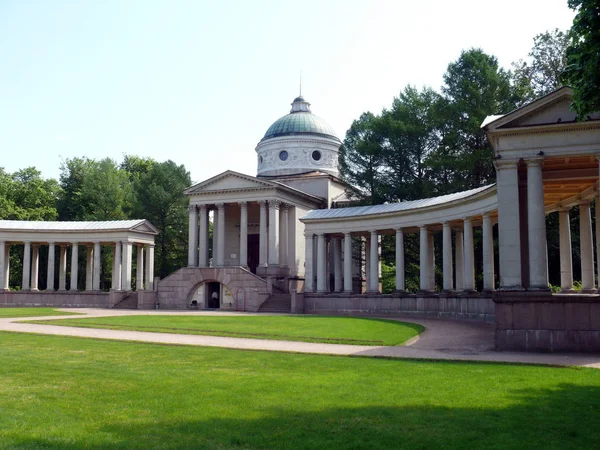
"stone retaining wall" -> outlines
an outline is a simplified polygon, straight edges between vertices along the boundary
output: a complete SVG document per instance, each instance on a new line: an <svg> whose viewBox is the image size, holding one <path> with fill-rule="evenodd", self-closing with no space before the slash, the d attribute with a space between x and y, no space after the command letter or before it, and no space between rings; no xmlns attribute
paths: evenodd
<svg viewBox="0 0 600 450"><path fill-rule="evenodd" d="M109 292L99 292L81 291L73 292L67 291L63 292L27 291L9 291L0 293L0 307L31 307L35 306L60 307L86 307L109 308Z"/></svg>
<svg viewBox="0 0 600 450"><path fill-rule="evenodd" d="M600 352L600 295L551 295L547 292L498 292L494 297L496 316L496 325L495 338L497 350L530 351L546 351L550 352L563 351Z"/></svg>
<svg viewBox="0 0 600 450"><path fill-rule="evenodd" d="M352 294L333 293L329 294L305 293L303 303L305 313L314 314L325 314L396 315L400 314L405 315L432 316L436 317L487 322L494 322L495 316L494 304L490 294L471 293L458 295L440 293L436 294Z"/></svg>
<svg viewBox="0 0 600 450"><path fill-rule="evenodd" d="M180 269L158 283L158 301L162 309L189 309L192 295L202 282L218 282L226 286L234 297L234 310L255 312L268 297L267 282L242 267L232 267L206 268L189 267Z"/></svg>

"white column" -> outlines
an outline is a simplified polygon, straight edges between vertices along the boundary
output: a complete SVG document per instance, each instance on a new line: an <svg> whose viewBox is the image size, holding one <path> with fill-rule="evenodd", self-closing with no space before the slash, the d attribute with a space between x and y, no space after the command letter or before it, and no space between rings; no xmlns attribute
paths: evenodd
<svg viewBox="0 0 600 450"><path fill-rule="evenodd" d="M248 208L247 202L244 201L239 203L240 207L240 234L239 265L243 267L247 267L248 265L247 259L248 257L247 251L248 247Z"/></svg>
<svg viewBox="0 0 600 450"><path fill-rule="evenodd" d="M122 242L122 262L121 289L124 291L131 291L132 289L131 271L132 267L132 244L129 242Z"/></svg>
<svg viewBox="0 0 600 450"><path fill-rule="evenodd" d="M545 212L542 172L542 158L526 160L527 168L527 194L529 255L530 289L548 289L547 278L547 252Z"/></svg>
<svg viewBox="0 0 600 450"><path fill-rule="evenodd" d="M332 246L333 244L334 272L334 292L341 292L343 288L342 281L342 257L341 238L334 236Z"/></svg>
<svg viewBox="0 0 600 450"><path fill-rule="evenodd" d="M218 230L219 228L218 223L219 219L218 214L218 210L216 207L212 209L213 213L213 226L212 249L212 261L211 266L214 267L217 265L218 257Z"/></svg>
<svg viewBox="0 0 600 450"><path fill-rule="evenodd" d="M31 255L31 243L28 241L24 241L24 252L22 272L22 290L26 291L30 290L30 273L31 259L30 261Z"/></svg>
<svg viewBox="0 0 600 450"><path fill-rule="evenodd" d="M379 245L378 233L377 230L370 230L370 248L369 263L369 267L368 292L379 292L379 255L378 251Z"/></svg>
<svg viewBox="0 0 600 450"><path fill-rule="evenodd" d="M136 280L136 291L143 290L144 286L144 249L142 243L137 245Z"/></svg>
<svg viewBox="0 0 600 450"><path fill-rule="evenodd" d="M216 266L225 266L225 208L223 203L220 203L216 205L217 207L218 221L217 225L218 229L217 238L217 259Z"/></svg>
<svg viewBox="0 0 600 450"><path fill-rule="evenodd" d="M564 208L559 211L559 227L560 261L561 291L564 292L573 292L573 281L572 258L571 235L570 227L569 208ZM600 237L599 233L597 234L597 241ZM596 223L598 227L598 218ZM598 206L596 206L597 210L598 212Z"/></svg>
<svg viewBox="0 0 600 450"><path fill-rule="evenodd" d="M443 291L449 291L453 290L453 266L452 259L453 261L452 242L452 231L449 223L444 221L443 226L443 241L442 245L443 257Z"/></svg>
<svg viewBox="0 0 600 450"><path fill-rule="evenodd" d="M289 205L285 204L282 204L280 210L280 221L279 254L279 264L283 266L288 266L288 240L289 236L288 231L289 209Z"/></svg>
<svg viewBox="0 0 600 450"><path fill-rule="evenodd" d="M467 218L464 221L464 252L463 256L464 260L464 290L469 291L475 291L474 270L474 253L473 230L471 219Z"/></svg>
<svg viewBox="0 0 600 450"><path fill-rule="evenodd" d="M405 260L404 237L404 233L402 229L398 228L399 229L395 229L395 235L396 239L395 246L395 261L396 265L395 282L395 287L396 291L401 292L405 291Z"/></svg>
<svg viewBox="0 0 600 450"><path fill-rule="evenodd" d="M113 247L113 258L112 281L111 288L114 290L121 290L121 278L122 264L121 241L115 243Z"/></svg>
<svg viewBox="0 0 600 450"><path fill-rule="evenodd" d="M580 241L582 288L583 291L590 291L594 289L594 272L593 249L593 243L591 223L590 202L586 200L581 202L579 206L580 210Z"/></svg>
<svg viewBox="0 0 600 450"><path fill-rule="evenodd" d="M344 273L343 278L343 286L344 292L348 293L352 293L353 289L352 282L352 264L353 260L352 255L352 239L350 233L344 233L344 242L343 269Z"/></svg>
<svg viewBox="0 0 600 450"><path fill-rule="evenodd" d="M464 291L464 247L463 230L458 228L455 232L455 291Z"/></svg>
<svg viewBox="0 0 600 450"><path fill-rule="evenodd" d="M85 289L89 291L93 289L93 245L86 245L86 287ZM51 244L52 248L51 249L50 254L53 254L54 252L53 244ZM49 263L48 273L50 273L50 261ZM53 259L54 259L52 256L52 265L54 264ZM54 268L52 268L52 273L54 273ZM50 274L48 275L48 279L50 280ZM48 285L50 289L50 281ZM52 279L53 281L53 274Z"/></svg>
<svg viewBox="0 0 600 450"><path fill-rule="evenodd" d="M521 274L521 254L520 231L519 200L517 161L502 162L502 160L497 160L495 164L497 176L498 222L500 289L522 289Z"/></svg>
<svg viewBox="0 0 600 450"><path fill-rule="evenodd" d="M494 274L494 257L493 234L493 227L491 214L487 213L483 215L482 231L483 263L483 291L492 291L495 289Z"/></svg>
<svg viewBox="0 0 600 450"><path fill-rule="evenodd" d="M10 244L8 241L6 244L5 242L4 255L4 267L3 286L4 290L9 290L10 274Z"/></svg>
<svg viewBox="0 0 600 450"><path fill-rule="evenodd" d="M73 242L71 246L72 250L71 251L71 267L70 288L71 291L78 291L78 242Z"/></svg>
<svg viewBox="0 0 600 450"><path fill-rule="evenodd" d="M435 259L435 253L434 238L433 231L428 231L428 246L430 254L429 257L429 261L430 265L428 289L433 292L436 290L435 279L436 268Z"/></svg>
<svg viewBox="0 0 600 450"><path fill-rule="evenodd" d="M314 262L313 253L314 241L312 233L305 233L305 277L304 292L314 292Z"/></svg>
<svg viewBox="0 0 600 450"><path fill-rule="evenodd" d="M188 267L194 267L197 265L198 257L198 214L196 205L189 205L188 212L189 210L189 227L188 250Z"/></svg>
<svg viewBox="0 0 600 450"><path fill-rule="evenodd" d="M326 239L324 233L318 233L317 236L317 292L326 292L327 283L326 276L326 258L327 254L326 249Z"/></svg>
<svg viewBox="0 0 600 450"><path fill-rule="evenodd" d="M280 202L276 200L269 200L269 226L268 257L268 265L279 265L279 214Z"/></svg>
<svg viewBox="0 0 600 450"><path fill-rule="evenodd" d="M32 246L32 252L31 275L31 291L38 291L39 271L39 244L35 243Z"/></svg>
<svg viewBox="0 0 600 450"><path fill-rule="evenodd" d="M260 209L259 237L259 266L266 267L267 263L267 243L268 239L267 232L267 204L265 200L259 201Z"/></svg>
<svg viewBox="0 0 600 450"><path fill-rule="evenodd" d="M154 288L154 245L146 245L146 256L145 260L146 266L145 289L148 290L153 290Z"/></svg>
<svg viewBox="0 0 600 450"><path fill-rule="evenodd" d="M430 266L429 261L430 255L428 234L428 230L426 226L420 226L420 290L425 291L429 290L429 276Z"/></svg>
<svg viewBox="0 0 600 450"><path fill-rule="evenodd" d="M66 291L66 280L67 258L67 249L66 244L60 244L59 261L59 291Z"/></svg>
<svg viewBox="0 0 600 450"><path fill-rule="evenodd" d="M5 241L0 241L0 289L5 289L5 281L7 277L6 272L6 252L7 246Z"/></svg>
<svg viewBox="0 0 600 450"><path fill-rule="evenodd" d="M100 242L94 242L93 261L93 281L92 286L93 290L100 290L101 263L101 246Z"/></svg>
<svg viewBox="0 0 600 450"><path fill-rule="evenodd" d="M206 205L199 205L199 254L198 267L208 267L208 214ZM153 282L153 275L147 272L146 276L152 285Z"/></svg>

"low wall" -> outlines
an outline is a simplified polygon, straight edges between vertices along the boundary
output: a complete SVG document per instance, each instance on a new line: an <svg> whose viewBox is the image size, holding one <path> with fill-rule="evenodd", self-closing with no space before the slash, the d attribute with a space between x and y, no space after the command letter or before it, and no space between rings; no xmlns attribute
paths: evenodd
<svg viewBox="0 0 600 450"><path fill-rule="evenodd" d="M109 307L109 292L81 291L73 292L67 291L63 292L27 291L9 291L0 293L0 307L37 307L41 306L56 307L92 307L105 308Z"/></svg>
<svg viewBox="0 0 600 450"><path fill-rule="evenodd" d="M303 301L304 312L310 314L332 314L389 315L404 315L427 316L487 322L493 322L495 310L491 295L483 293L445 294L447 293L401 294L354 294L330 293L326 294L312 293L305 293Z"/></svg>
<svg viewBox="0 0 600 450"><path fill-rule="evenodd" d="M560 352L561 351L600 352L600 295L552 295L546 292L528 292L497 292L494 297L496 316L495 342L497 350Z"/></svg>

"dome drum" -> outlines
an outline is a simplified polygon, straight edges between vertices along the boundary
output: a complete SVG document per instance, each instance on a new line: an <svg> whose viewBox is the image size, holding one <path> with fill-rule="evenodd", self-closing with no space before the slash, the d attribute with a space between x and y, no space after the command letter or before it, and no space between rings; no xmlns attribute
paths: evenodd
<svg viewBox="0 0 600 450"><path fill-rule="evenodd" d="M318 171L329 173L337 176L339 172L338 167L338 153L341 143L330 125L323 119L313 114L310 110L310 103L300 96L294 99L290 113L274 122L269 128L256 148L258 159L257 176L283 176Z"/></svg>

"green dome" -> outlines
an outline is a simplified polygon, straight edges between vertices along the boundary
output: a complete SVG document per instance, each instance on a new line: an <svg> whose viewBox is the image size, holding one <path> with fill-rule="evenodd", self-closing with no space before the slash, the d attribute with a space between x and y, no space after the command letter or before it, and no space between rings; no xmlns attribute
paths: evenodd
<svg viewBox="0 0 600 450"><path fill-rule="evenodd" d="M310 134L323 135L337 139L335 133L329 124L323 119L309 112L295 112L282 117L272 124L267 131L263 139L266 139L281 136L301 134Z"/></svg>
<svg viewBox="0 0 600 450"><path fill-rule="evenodd" d="M310 105L301 95L293 100L291 113L280 118L270 126L262 140L281 136L285 136L301 134L309 134L326 136L339 140L330 125L323 119L311 113L310 109Z"/></svg>

